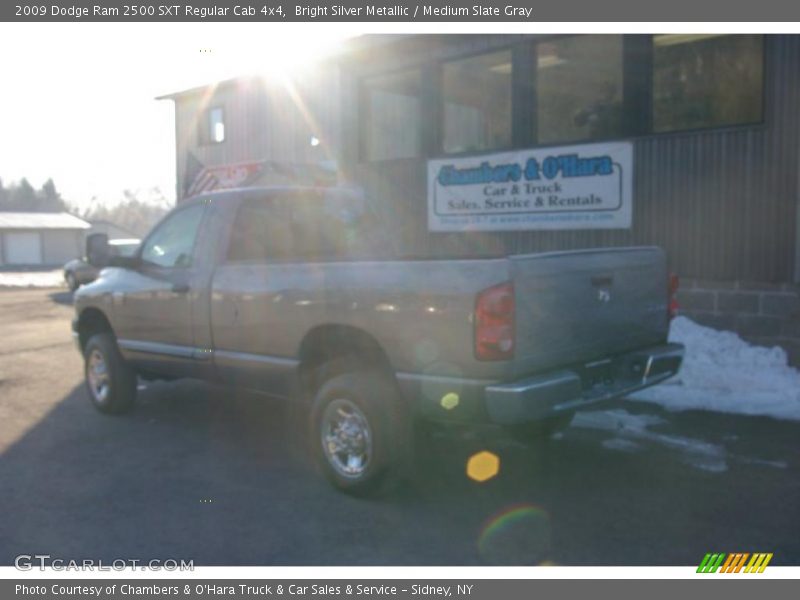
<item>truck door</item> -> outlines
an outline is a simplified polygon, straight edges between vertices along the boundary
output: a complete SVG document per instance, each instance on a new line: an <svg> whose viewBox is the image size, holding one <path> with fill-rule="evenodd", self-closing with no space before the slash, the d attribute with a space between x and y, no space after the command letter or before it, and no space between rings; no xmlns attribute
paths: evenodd
<svg viewBox="0 0 800 600"><path fill-rule="evenodd" d="M142 244L139 267L134 271L126 272L124 285L119 286L112 296L117 334L120 346L126 357L140 365L180 376L191 376L195 374L195 348L192 320L193 300L199 291L193 289L202 272L201 266L193 263L194 246L205 210L205 204L193 203L174 212L158 225Z"/></svg>

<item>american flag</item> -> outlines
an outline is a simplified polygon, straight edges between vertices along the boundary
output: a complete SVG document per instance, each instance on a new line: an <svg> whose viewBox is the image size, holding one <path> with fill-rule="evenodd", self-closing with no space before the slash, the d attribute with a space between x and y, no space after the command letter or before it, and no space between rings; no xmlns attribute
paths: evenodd
<svg viewBox="0 0 800 600"><path fill-rule="evenodd" d="M189 198L204 192L216 190L247 186L260 174L264 167L264 161L259 161L210 167L205 166L190 152L188 155L185 181L184 198Z"/></svg>
<svg viewBox="0 0 800 600"><path fill-rule="evenodd" d="M282 163L264 160L206 167L191 153L188 153L183 199L187 199L201 193L221 189L226 189L253 185L258 181L263 184L286 185L310 185L323 186L334 185L337 181L337 173L335 163L320 163L302 164Z"/></svg>

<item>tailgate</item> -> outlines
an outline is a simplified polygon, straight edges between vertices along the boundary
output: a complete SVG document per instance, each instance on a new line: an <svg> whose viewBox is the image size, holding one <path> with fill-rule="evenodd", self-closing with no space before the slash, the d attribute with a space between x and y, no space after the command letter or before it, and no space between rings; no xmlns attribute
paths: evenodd
<svg viewBox="0 0 800 600"><path fill-rule="evenodd" d="M516 349L513 369L516 375L531 373L553 367L598 360L611 355L663 342L668 334L666 260L663 250L655 247L640 247L545 253L510 257L516 304Z"/></svg>

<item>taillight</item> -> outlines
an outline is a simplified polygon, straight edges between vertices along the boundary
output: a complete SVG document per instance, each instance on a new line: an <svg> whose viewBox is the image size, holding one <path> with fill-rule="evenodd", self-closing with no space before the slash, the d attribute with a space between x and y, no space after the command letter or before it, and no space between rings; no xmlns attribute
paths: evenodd
<svg viewBox="0 0 800 600"><path fill-rule="evenodd" d="M478 293L476 303L474 323L475 333L475 355L478 360L506 360L513 357L515 341L514 322L515 304L513 284L505 283L488 288Z"/></svg>
<svg viewBox="0 0 800 600"><path fill-rule="evenodd" d="M679 307L677 298L677 294L679 287L679 277L674 273L669 274L668 287L668 317L670 321L678 315Z"/></svg>

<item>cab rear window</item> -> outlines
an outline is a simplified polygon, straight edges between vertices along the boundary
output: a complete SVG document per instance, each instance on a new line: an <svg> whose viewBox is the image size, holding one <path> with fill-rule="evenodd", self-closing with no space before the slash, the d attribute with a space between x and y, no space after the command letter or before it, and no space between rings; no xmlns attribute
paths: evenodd
<svg viewBox="0 0 800 600"><path fill-rule="evenodd" d="M227 262L262 262L342 260L374 257L380 253L376 246L376 222L356 198L329 198L321 190L303 193L273 194L266 197L245 200L239 208L233 228L227 258Z"/></svg>

